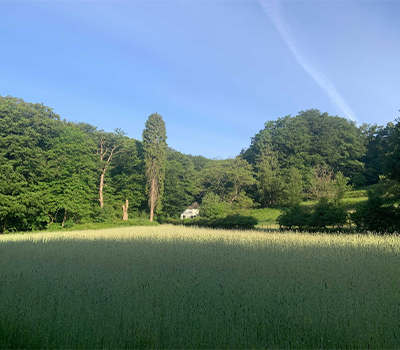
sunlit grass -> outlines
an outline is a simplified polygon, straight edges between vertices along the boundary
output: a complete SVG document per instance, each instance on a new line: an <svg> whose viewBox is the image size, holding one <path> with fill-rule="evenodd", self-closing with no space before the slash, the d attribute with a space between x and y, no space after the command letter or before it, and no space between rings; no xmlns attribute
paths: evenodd
<svg viewBox="0 0 400 350"><path fill-rule="evenodd" d="M252 216L258 220L258 225L257 223L256 228L265 228L272 229L279 228L279 225L276 224L276 221L279 215L280 215L284 212L282 210L275 208L262 208L258 209L255 209L249 210L249 212L245 214L248 215Z"/></svg>
<svg viewBox="0 0 400 350"><path fill-rule="evenodd" d="M400 312L400 245L398 236L371 236L244 232L187 228L172 226L130 227L115 229L0 236L0 348L274 348L400 348L399 316Z"/></svg>

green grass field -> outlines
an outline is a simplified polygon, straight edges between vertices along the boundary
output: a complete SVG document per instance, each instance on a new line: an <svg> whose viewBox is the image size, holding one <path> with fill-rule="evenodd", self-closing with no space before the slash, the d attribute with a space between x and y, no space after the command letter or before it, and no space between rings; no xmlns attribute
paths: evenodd
<svg viewBox="0 0 400 350"><path fill-rule="evenodd" d="M157 227L130 227L94 231L54 232L0 236L0 348L298 348L400 348L400 241L398 236L364 236L223 231L161 225Z"/></svg>
<svg viewBox="0 0 400 350"><path fill-rule="evenodd" d="M261 208L259 209L253 209L249 210L246 214L252 216L258 220L258 225L257 223L256 228L261 228L274 229L279 228L279 226L276 222L278 216L282 214L284 212L282 210L274 208Z"/></svg>

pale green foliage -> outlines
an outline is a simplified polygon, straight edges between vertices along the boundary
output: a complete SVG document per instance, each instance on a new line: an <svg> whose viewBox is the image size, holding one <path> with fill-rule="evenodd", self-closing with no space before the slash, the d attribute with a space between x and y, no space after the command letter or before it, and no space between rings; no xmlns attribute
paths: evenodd
<svg viewBox="0 0 400 350"><path fill-rule="evenodd" d="M346 193L347 192L351 190L351 186L348 185L349 179L344 176L341 172L339 172L335 175L333 187L334 189L334 200L336 203L340 203L340 202L344 197Z"/></svg>
<svg viewBox="0 0 400 350"><path fill-rule="evenodd" d="M279 203L280 198L283 184L280 175L280 168L276 156L272 150L272 146L268 145L262 152L259 157L257 163L256 167L257 173L257 180L258 198L260 203L263 207L267 207L275 205Z"/></svg>
<svg viewBox="0 0 400 350"><path fill-rule="evenodd" d="M325 166L317 166L312 169L312 175L308 191L311 199L315 199L319 200L323 198L334 200L337 204L343 198L346 192L352 188L346 184L348 184L348 178L344 177L340 171L335 175L330 169Z"/></svg>
<svg viewBox="0 0 400 350"><path fill-rule="evenodd" d="M200 209L200 216L206 218L216 218L225 216L227 213L227 204L222 201L220 197L216 194L209 192L204 197L201 204Z"/></svg>
<svg viewBox="0 0 400 350"><path fill-rule="evenodd" d="M279 233L224 231L163 226L86 231L63 232L0 236L0 348L82 349L157 348L241 348L329 348L400 349L398 318L400 311L398 294L400 243L397 237Z"/></svg>
<svg viewBox="0 0 400 350"><path fill-rule="evenodd" d="M282 171L282 191L280 195L280 204L288 207L296 205L300 203L302 198L303 192L304 183L302 173L297 169L293 167Z"/></svg>

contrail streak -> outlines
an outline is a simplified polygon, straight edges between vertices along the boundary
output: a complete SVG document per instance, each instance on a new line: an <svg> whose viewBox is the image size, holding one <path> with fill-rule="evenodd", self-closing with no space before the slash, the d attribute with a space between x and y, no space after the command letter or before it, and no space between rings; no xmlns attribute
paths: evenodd
<svg viewBox="0 0 400 350"><path fill-rule="evenodd" d="M279 7L279 1L275 0L258 0L264 11L268 16L276 28L299 64L314 80L325 92L333 102L343 113L350 120L357 121L355 115L338 91L330 79L324 74L311 64L298 48L290 34L290 30L282 18Z"/></svg>

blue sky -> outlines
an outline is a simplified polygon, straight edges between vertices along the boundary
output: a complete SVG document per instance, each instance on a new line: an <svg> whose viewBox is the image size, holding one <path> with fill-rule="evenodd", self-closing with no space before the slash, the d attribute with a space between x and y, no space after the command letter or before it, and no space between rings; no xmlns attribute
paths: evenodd
<svg viewBox="0 0 400 350"><path fill-rule="evenodd" d="M107 131L120 127L132 138L140 139L147 117L154 112L161 114L166 122L169 146L184 153L209 157L233 157L250 144L251 137L262 128L266 121L312 108L351 119L357 122L383 125L400 117L400 1L344 1L340 0L324 1L221 0L139 1L57 1L0 1L0 96L12 95L30 102L42 102L67 120L87 122Z"/></svg>

